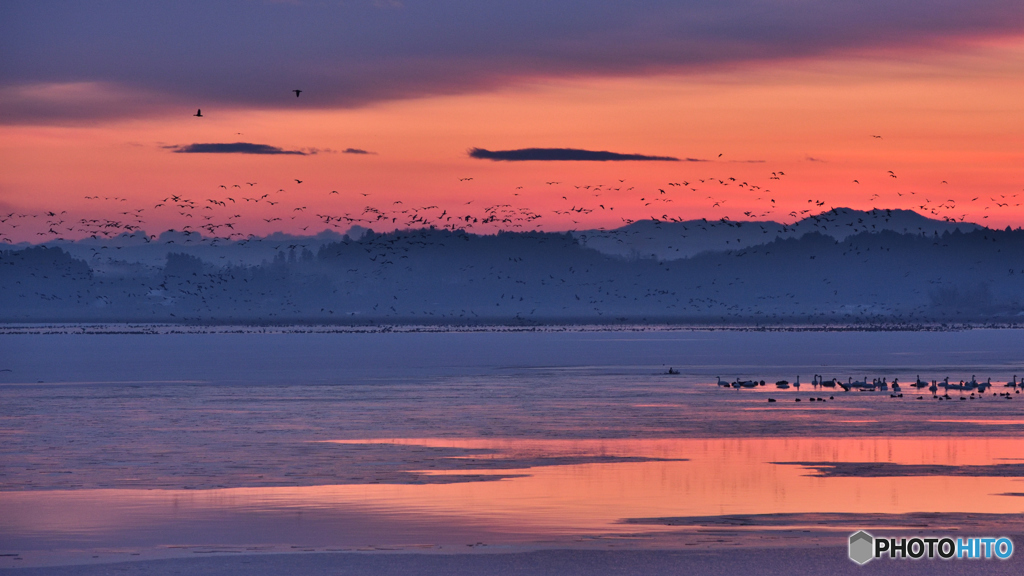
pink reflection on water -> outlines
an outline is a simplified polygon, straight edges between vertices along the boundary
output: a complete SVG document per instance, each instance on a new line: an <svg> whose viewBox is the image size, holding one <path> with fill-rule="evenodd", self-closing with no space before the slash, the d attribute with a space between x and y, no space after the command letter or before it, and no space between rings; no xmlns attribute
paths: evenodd
<svg viewBox="0 0 1024 576"><path fill-rule="evenodd" d="M593 463L508 469L423 471L430 474L522 474L514 478L446 484L368 484L199 490L128 490L122 489L0 492L0 540L28 549L71 547L88 548L116 543L145 547L206 544L249 545L297 543L324 546L363 546L371 544L438 545L485 538L490 542L528 542L560 537L676 529L662 526L622 526L623 518L817 512L881 513L936 512L1024 513L1024 499L998 495L1022 491L1020 478L936 476L866 478L813 476L814 470L783 462L883 462L956 466L999 464L1020 456L1019 438L934 438L763 438L622 440L422 439L339 440L351 444L394 444L493 450L471 458L514 458L519 462L555 456L625 456L664 459L660 461ZM416 470L417 463L410 461L407 469Z"/></svg>

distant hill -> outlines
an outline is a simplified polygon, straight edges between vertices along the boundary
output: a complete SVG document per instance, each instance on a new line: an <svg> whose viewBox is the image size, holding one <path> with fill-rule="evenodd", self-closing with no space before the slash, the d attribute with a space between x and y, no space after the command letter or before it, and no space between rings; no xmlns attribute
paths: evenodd
<svg viewBox="0 0 1024 576"><path fill-rule="evenodd" d="M201 232L168 230L151 239L145 230L122 234L111 238L87 238L79 240L54 240L39 245L63 250L76 258L86 261L96 270L116 275L133 274L142 269L159 268L164 264L168 251L189 254L219 265L254 265L266 260L272 260L279 251L293 248L315 250L325 244L342 240L345 236L330 230L307 236L276 233L263 237L254 236L239 240L227 240L202 236ZM23 243L14 248L26 248L34 245ZM355 226L355 231L360 235L365 230Z"/></svg>
<svg viewBox="0 0 1024 576"><path fill-rule="evenodd" d="M653 257L666 260L687 258L703 252L733 250L758 245L779 238L798 238L813 231L840 240L852 235L868 232L892 231L910 234L940 234L958 229L962 232L968 232L982 228L975 224L931 219L909 210L878 209L863 211L846 208L837 208L829 211L807 217L790 225L770 221L692 220L680 222L642 220L611 231L595 230L575 232L574 236L584 245L606 254L625 257Z"/></svg>
<svg viewBox="0 0 1024 576"><path fill-rule="evenodd" d="M673 222L646 220L613 230L573 232L572 236L583 245L609 255L630 258L638 257L671 260L690 257L708 251L720 252L763 244L778 238L798 238L809 232L816 232L841 240L852 234L890 230L902 233L942 233L959 229L964 233L981 228L973 223L953 223L930 219L911 211L901 210L858 211L843 207L806 218L789 226L775 222L704 220ZM342 241L347 237L359 240L369 229L354 225L345 235L329 230L306 236L276 233L263 237L253 236L237 240L209 237L195 231L166 231L153 238L143 231L122 234L112 238L88 238L77 240L54 240L38 245L58 248L87 263L97 273L114 276L137 275L147 271L152 272L163 266L168 252L187 254L219 266L250 266L273 260L279 251L308 250L315 252L327 244ZM12 247L27 248L34 245L25 243Z"/></svg>
<svg viewBox="0 0 1024 576"><path fill-rule="evenodd" d="M224 265L171 249L160 266L110 272L99 271L60 248L38 247L0 252L0 322L139 321L207 323L511 323L534 324L570 322L770 323L799 322L856 324L877 322L1008 321L1024 320L1024 231L982 229L937 233L857 232L841 241L818 231L795 238L773 238L760 245L721 252L709 251L687 259L619 258L580 245L571 235L533 232L485 235L427 229L361 236L324 244L316 249L283 246L270 260L253 265Z"/></svg>

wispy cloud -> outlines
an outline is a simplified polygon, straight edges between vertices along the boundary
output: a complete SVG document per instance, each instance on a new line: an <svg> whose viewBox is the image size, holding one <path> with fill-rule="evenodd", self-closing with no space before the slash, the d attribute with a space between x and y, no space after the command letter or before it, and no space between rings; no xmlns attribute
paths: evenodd
<svg viewBox="0 0 1024 576"><path fill-rule="evenodd" d="M371 152L363 149L355 148L347 148L341 152L345 154L366 155L375 155L377 152Z"/></svg>
<svg viewBox="0 0 1024 576"><path fill-rule="evenodd" d="M627 154L604 151L596 151L566 148L531 148L493 151L480 148L472 148L469 152L469 156L474 158L501 161L675 161L680 161L679 158L667 156L655 156L639 154ZM686 158L685 161L692 162L699 162L704 161L699 159Z"/></svg>
<svg viewBox="0 0 1024 576"><path fill-rule="evenodd" d="M240 142L233 143L196 143L187 145L169 146L164 147L172 150L176 153L224 153L270 155L308 155L317 153L317 151L287 150L271 145Z"/></svg>

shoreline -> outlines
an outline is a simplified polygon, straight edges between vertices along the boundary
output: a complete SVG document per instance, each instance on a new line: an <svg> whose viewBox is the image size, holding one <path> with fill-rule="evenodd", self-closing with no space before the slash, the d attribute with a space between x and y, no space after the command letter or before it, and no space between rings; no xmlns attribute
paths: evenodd
<svg viewBox="0 0 1024 576"><path fill-rule="evenodd" d="M613 323L609 324L579 323L524 325L510 324L336 324L314 323L255 324L106 322L42 322L38 323L0 323L0 335L83 334L141 334L150 335L173 334L346 334L421 333L587 333L610 332L944 332L959 332L977 330L1024 330L1024 323L923 323L915 324L893 323L861 324L773 324L631 323Z"/></svg>

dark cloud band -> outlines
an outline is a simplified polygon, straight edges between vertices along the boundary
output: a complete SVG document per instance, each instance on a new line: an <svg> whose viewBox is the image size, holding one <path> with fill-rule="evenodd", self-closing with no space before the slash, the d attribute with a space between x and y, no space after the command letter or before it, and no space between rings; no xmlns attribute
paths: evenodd
<svg viewBox="0 0 1024 576"><path fill-rule="evenodd" d="M233 143L197 143L181 146L169 146L175 153L225 153L271 155L307 155L307 152L296 150L285 150L281 148L264 144L260 144L240 142Z"/></svg>
<svg viewBox="0 0 1024 576"><path fill-rule="evenodd" d="M345 2L253 2L249 0L154 2L111 0L98 3L38 0L6 3L0 9L0 123L40 123L177 113L177 108L238 107L295 109L363 106L379 101L488 90L529 78L626 76L686 72L724 64L767 62L879 49L888 50L952 47L972 40L1024 34L1024 13L1018 0L798 0L635 0L522 0L515 2L443 0L388 5L368 0ZM302 88L300 99L291 91Z"/></svg>
<svg viewBox="0 0 1024 576"><path fill-rule="evenodd" d="M523 149L494 151L478 148L472 148L469 152L469 156L473 158L501 161L675 161L679 161L678 158L666 156L654 156L638 154L625 154L606 151L596 151L566 148L529 148ZM686 161L700 161L702 160L686 158Z"/></svg>

